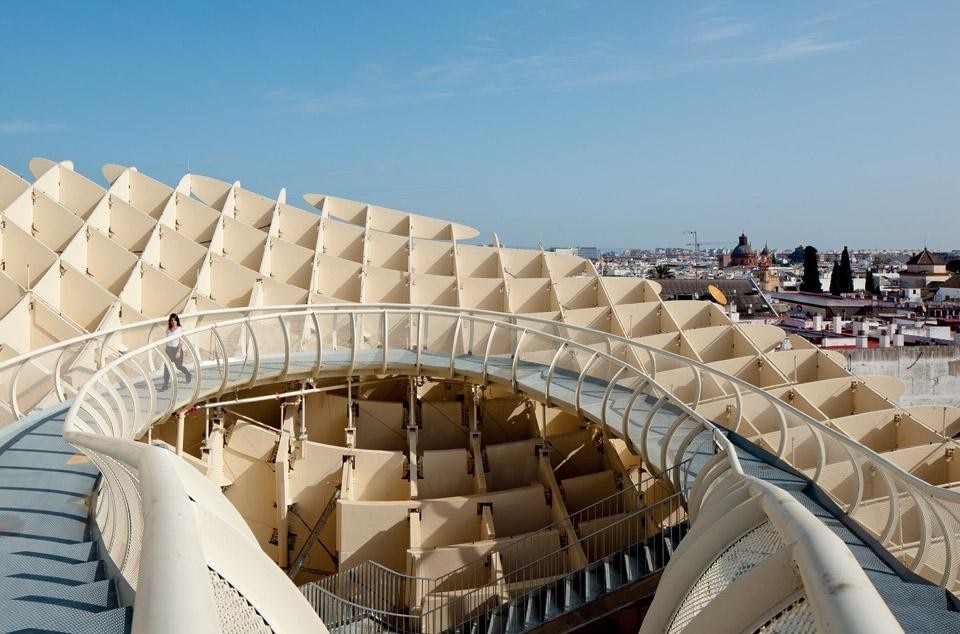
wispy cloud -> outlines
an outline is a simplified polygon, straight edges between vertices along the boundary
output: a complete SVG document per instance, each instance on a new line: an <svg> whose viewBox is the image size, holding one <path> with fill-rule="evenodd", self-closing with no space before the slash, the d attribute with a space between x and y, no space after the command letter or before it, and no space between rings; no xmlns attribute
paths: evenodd
<svg viewBox="0 0 960 634"><path fill-rule="evenodd" d="M705 14L701 12L693 12L694 19L688 27L689 34L687 38L688 42L698 45L708 44L738 38L750 32L754 27L751 23L737 17L718 14L727 12L726 10L716 9Z"/></svg>
<svg viewBox="0 0 960 634"><path fill-rule="evenodd" d="M495 37L474 35L446 57L440 57L416 67L403 69L392 63L367 62L359 67L352 82L339 91L323 94L290 90L274 90L265 95L283 112L330 114L388 107L410 106L461 98L521 91L546 90L561 91L600 86L626 85L739 66L779 64L840 53L854 49L860 42L828 37L823 27L796 26L779 37L764 34L759 25L728 15L725 8L687 24L682 46L644 54L638 52L629 38L606 35L589 39L584 36L564 39L563 45L515 54ZM575 1L546 6L576 7ZM718 42L728 42L724 47L708 46ZM535 9L543 8L544 3L533 2Z"/></svg>
<svg viewBox="0 0 960 634"><path fill-rule="evenodd" d="M749 32L751 28L750 24L743 22L737 22L735 23L726 23L705 25L690 37L691 41L698 44L703 44L732 39L737 38Z"/></svg>
<svg viewBox="0 0 960 634"><path fill-rule="evenodd" d="M59 130L64 128L62 124L38 122L22 120L12 120L8 121L0 121L0 134L8 135L25 134Z"/></svg>
<svg viewBox="0 0 960 634"><path fill-rule="evenodd" d="M312 113L333 113L387 106L417 105L450 98L456 96L456 92L448 91L430 91L376 95L348 94L335 94L322 97L309 97L299 96L290 98L284 97L278 98L285 102L280 109L289 112Z"/></svg>
<svg viewBox="0 0 960 634"><path fill-rule="evenodd" d="M766 45L759 50L757 54L750 61L765 63L783 62L797 60L804 58L846 51L852 49L856 43L852 41L824 41L813 35L804 35L786 39Z"/></svg>

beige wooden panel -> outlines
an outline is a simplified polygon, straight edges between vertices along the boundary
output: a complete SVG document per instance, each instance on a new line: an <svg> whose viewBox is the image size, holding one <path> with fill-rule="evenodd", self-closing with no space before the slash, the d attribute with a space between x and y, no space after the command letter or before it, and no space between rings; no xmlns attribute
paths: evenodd
<svg viewBox="0 0 960 634"><path fill-rule="evenodd" d="M408 480L404 476L404 454L400 452L367 450L356 450L354 454L354 494L356 500L377 501L404 500L409 499L410 488Z"/></svg>
<svg viewBox="0 0 960 634"><path fill-rule="evenodd" d="M305 303L307 296L307 289L302 287L283 283L271 278L263 278L263 305L273 305L277 306L299 304Z"/></svg>
<svg viewBox="0 0 960 634"><path fill-rule="evenodd" d="M360 284L361 264L335 257L322 255L317 258L318 275L317 279L318 283L316 290L319 294L329 297L354 302L358 302L360 298Z"/></svg>
<svg viewBox="0 0 960 634"><path fill-rule="evenodd" d="M591 308L607 305L606 300L600 289L599 282L596 278L585 277L559 278L555 285L558 301L564 310Z"/></svg>
<svg viewBox="0 0 960 634"><path fill-rule="evenodd" d="M69 319L85 330L92 331L98 327L104 315L116 298L85 274L78 271L68 264L61 264L60 287L60 310Z"/></svg>
<svg viewBox="0 0 960 634"><path fill-rule="evenodd" d="M0 272L0 318L6 315L17 303L23 294L22 290L16 282L4 272Z"/></svg>
<svg viewBox="0 0 960 634"><path fill-rule="evenodd" d="M643 303L618 304L615 308L628 337L636 338L665 333L670 333L679 330L671 315L660 302L647 302Z"/></svg>
<svg viewBox="0 0 960 634"><path fill-rule="evenodd" d="M223 217L223 255L232 261L254 271L259 271L267 238L267 234L228 217Z"/></svg>
<svg viewBox="0 0 960 634"><path fill-rule="evenodd" d="M923 423L930 428L948 437L953 437L960 433L960 408L945 406L913 406L906 409L912 416Z"/></svg>
<svg viewBox="0 0 960 634"><path fill-rule="evenodd" d="M271 240L270 267L271 277L276 281L306 289L310 288L314 257L314 250L280 239L275 238Z"/></svg>
<svg viewBox="0 0 960 634"><path fill-rule="evenodd" d="M232 188L231 184L209 177L190 173L189 178L190 191L195 196L203 203L208 206L218 210L222 208Z"/></svg>
<svg viewBox="0 0 960 634"><path fill-rule="evenodd" d="M507 297L503 280L495 278L461 278L460 301L462 307L496 311L500 312L508 309Z"/></svg>
<svg viewBox="0 0 960 634"><path fill-rule="evenodd" d="M879 410L835 419L832 421L835 426L852 438L874 451L881 453L924 444L938 443L943 439L939 434L923 424L906 412L897 410Z"/></svg>
<svg viewBox="0 0 960 634"><path fill-rule="evenodd" d="M411 272L422 274L452 276L456 274L455 265L454 248L452 244L421 239L413 239L413 250L410 255L410 262Z"/></svg>
<svg viewBox="0 0 960 634"><path fill-rule="evenodd" d="M375 267L404 272L408 271L408 251L409 245L408 240L404 237L381 233L370 232L367 241L366 253L367 263Z"/></svg>
<svg viewBox="0 0 960 634"><path fill-rule="evenodd" d="M175 198L175 212L174 227L177 232L194 242L208 246L220 221L220 214L213 209L181 193L176 193Z"/></svg>
<svg viewBox="0 0 960 634"><path fill-rule="evenodd" d="M45 195L39 194L33 204L33 210L31 224L29 228L33 236L52 251L60 253L81 228L84 222Z"/></svg>
<svg viewBox="0 0 960 634"><path fill-rule="evenodd" d="M678 327L684 329L706 328L730 324L729 320L718 305L707 301L689 300L685 301L664 301L664 306L670 313Z"/></svg>
<svg viewBox="0 0 960 634"><path fill-rule="evenodd" d="M363 286L363 302L368 303L410 303L410 290L408 284L408 277L405 271L399 271L369 267L364 275Z"/></svg>
<svg viewBox="0 0 960 634"><path fill-rule="evenodd" d="M202 266L207 255L207 249L178 233L167 229L161 231L159 237L159 259L156 265L160 269L183 285L192 288L196 282L198 273Z"/></svg>
<svg viewBox="0 0 960 634"><path fill-rule="evenodd" d="M539 436L539 431L534 408L528 406L529 401L522 397L510 394L499 398L487 398L480 402L482 440L486 446L535 438Z"/></svg>
<svg viewBox="0 0 960 634"><path fill-rule="evenodd" d="M217 302L231 308L249 306L254 286L260 274L222 256L211 254L211 273L210 298Z"/></svg>
<svg viewBox="0 0 960 634"><path fill-rule="evenodd" d="M238 188L236 194L234 205L235 219L240 222L265 233L269 228L275 206L277 201L242 188Z"/></svg>
<svg viewBox="0 0 960 634"><path fill-rule="evenodd" d="M459 251L458 260L458 267L461 279L470 278L502 278L499 256L496 250L486 247L462 244L457 247Z"/></svg>
<svg viewBox="0 0 960 634"><path fill-rule="evenodd" d="M360 263L363 257L364 239L364 228L341 222L333 222L327 221L324 226L322 240L322 253L330 256Z"/></svg>
<svg viewBox="0 0 960 634"><path fill-rule="evenodd" d="M129 251L96 230L91 230L87 241L86 258L86 273L98 284L117 297L132 272L137 261L137 257Z"/></svg>
<svg viewBox="0 0 960 634"><path fill-rule="evenodd" d="M58 166L59 174L49 174L44 178L38 179L36 186L73 213L82 218L87 218L100 200L106 193L104 189L76 172L63 166ZM59 187L54 180L52 176L59 176Z"/></svg>
<svg viewBox="0 0 960 634"><path fill-rule="evenodd" d="M129 170L129 196L128 201L132 206L153 219L159 219L170 197L174 193L171 187L135 170Z"/></svg>
<svg viewBox="0 0 960 634"><path fill-rule="evenodd" d="M40 242L32 237L22 229L12 223L6 223L2 230L2 244L0 248L0 269L24 288L31 288L56 260L57 256Z"/></svg>
<svg viewBox="0 0 960 634"><path fill-rule="evenodd" d="M536 447L542 442L538 437L525 440L496 444L487 444L484 449L487 461L486 483L489 491L498 491L528 486L538 482L538 459L536 453Z"/></svg>
<svg viewBox="0 0 960 634"><path fill-rule="evenodd" d="M657 294L658 286L649 281L636 278L625 278L603 277L601 282L609 297L611 304L633 304L647 302L659 302L660 298Z"/></svg>
<svg viewBox="0 0 960 634"><path fill-rule="evenodd" d="M544 253L544 257L553 277L556 278L585 276L593 277L597 274L592 264L587 260L571 254L557 253Z"/></svg>
<svg viewBox="0 0 960 634"><path fill-rule="evenodd" d="M162 272L144 263L142 271L143 275L142 279L140 303L140 310L144 315L155 316L161 316L168 313L177 311L185 303L191 292L191 288L184 285Z"/></svg>
<svg viewBox="0 0 960 634"><path fill-rule="evenodd" d="M713 327L694 329L684 332L684 335L701 359L705 362L713 362L732 358L757 355L759 351L735 326L718 326Z"/></svg>
<svg viewBox="0 0 960 634"><path fill-rule="evenodd" d="M420 459L422 466L423 478L418 480L418 491L419 499L427 499L469 495L475 493L474 486L475 479L472 473L468 472L468 461L472 452L463 448L453 449L424 451Z"/></svg>
<svg viewBox="0 0 960 634"><path fill-rule="evenodd" d="M595 444L591 430L583 430L567 434L552 436L549 444L550 454L550 461L558 480L604 470L608 468L601 446Z"/></svg>
<svg viewBox="0 0 960 634"><path fill-rule="evenodd" d="M776 365L779 370L791 381L803 383L820 380L850 376L846 370L820 351L816 349L804 349L773 352L766 354L767 360Z"/></svg>
<svg viewBox="0 0 960 634"><path fill-rule="evenodd" d="M0 210L5 208L30 187L29 183L18 175L5 167L0 166Z"/></svg>
<svg viewBox="0 0 960 634"><path fill-rule="evenodd" d="M156 223L154 219L139 211L118 198L111 196L111 202L109 208L109 224L107 228L108 235L128 251L136 253L142 252L152 234Z"/></svg>
<svg viewBox="0 0 960 634"><path fill-rule="evenodd" d="M508 280L507 284L509 296L509 306L511 312L520 313L538 313L554 310L552 285L549 278L519 278Z"/></svg>
<svg viewBox="0 0 960 634"><path fill-rule="evenodd" d="M410 291L410 303L453 307L458 305L458 295L456 278L447 276L413 274Z"/></svg>
<svg viewBox="0 0 960 634"><path fill-rule="evenodd" d="M314 251L316 245L321 218L319 214L303 210L287 205L280 205L278 236L284 240Z"/></svg>
<svg viewBox="0 0 960 634"><path fill-rule="evenodd" d="M506 278L549 278L549 273L544 262L542 252L533 250L504 248L500 251Z"/></svg>

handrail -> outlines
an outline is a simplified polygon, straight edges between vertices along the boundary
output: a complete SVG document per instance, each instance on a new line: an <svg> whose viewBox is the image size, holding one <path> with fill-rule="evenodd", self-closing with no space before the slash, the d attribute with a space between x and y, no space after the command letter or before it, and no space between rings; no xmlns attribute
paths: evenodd
<svg viewBox="0 0 960 634"><path fill-rule="evenodd" d="M575 407L583 416L594 416L582 408L581 389L588 370L593 368L598 358L605 360L599 376L618 388L661 395L661 406L664 401L698 423L699 428L687 429L675 456L665 456L675 467L690 450L693 440L703 434L712 436L712 425L693 409L656 382L654 376L612 355L614 344L645 351L650 357L653 368L659 355L700 373L704 372L715 378L722 394L719 398L734 398L737 404L737 420L742 417L742 392L762 397L785 420L798 421L800 429L813 436L818 450L817 464L814 470L815 482L822 476L825 464L824 438L828 438L844 449L849 456L856 482L854 499L859 506L864 483L858 460L880 471L891 505L888 521L881 532L886 546L898 546L889 541L897 522L904 519L895 511L901 495L909 496L934 516L938 524L937 530L927 529L928 516L921 512L923 547L936 538L943 541L946 551L946 563L939 581L942 585L954 584L955 534L946 534L941 527L960 525L960 517L952 510L960 506L960 494L933 486L903 471L884 458L868 450L851 439L813 419L758 387L695 360L621 337L567 324L562 325L569 332L589 332L591 336L605 338L607 351L544 331L528 324L557 326L553 321L483 311L400 305L374 305L360 306L338 305L326 307L295 306L282 314L287 318L312 318L316 324L318 315L349 314L351 323L350 371L364 363L357 354L361 346L356 318L361 315L381 315L385 320L387 314L399 313L409 319L417 319L416 353L418 366L424 361L424 353L429 343L427 322L430 316L442 322L440 330L450 325L458 325L469 319L471 336L477 323L490 327L482 367L485 378L491 375L487 360L502 353L491 348L496 333L510 332L508 346L514 355L509 381L516 382L520 357L537 353L530 341L545 341L558 347L548 349L556 361L560 346L590 355L588 365L579 369ZM102 398L91 386L100 385L118 409L122 411L122 398L114 394L110 373L123 377L120 367L130 359L134 376L151 384L145 368L136 357L146 353L149 367L150 353L168 340L186 336L191 354L199 365L222 368L222 380L214 391L226 389L231 373L228 350L224 347L222 333L225 328L240 325L242 341L249 338L254 361L250 376L236 374L241 385L253 385L260 377L261 361L274 350L261 350L261 343L250 324L278 317L277 306L260 310L234 309L195 314L194 318L202 320L211 315L247 313L245 317L207 324L147 344L125 353L103 366L80 387L64 428L70 431L81 420L80 409L88 395L96 402ZM202 361L190 338L209 332L218 340L222 355L211 361ZM134 438L157 420L150 413L142 422L135 416L136 429L117 419L112 423L113 433L120 433L127 438ZM83 405L84 413L103 430L101 410L109 417L114 417L113 407L105 402L99 404ZM113 332L128 331L138 325L129 325L112 331L83 337L47 348L46 352L66 349L81 340L85 343L98 337L108 338ZM445 350L449 347L451 364L462 344L458 337L448 344L439 344ZM288 337L282 337L283 349L277 352L288 366L291 342ZM669 449L673 438L683 426L676 425L659 441ZM920 568L929 549L921 548L910 564L915 570ZM182 403L175 386L173 396L164 411L171 411ZM200 371L198 367L198 382L184 403L201 396ZM386 364L389 339L382 341L383 357L376 363ZM648 424L639 451L648 458L646 436L650 429ZM151 410L158 397L151 387L148 394ZM600 422L606 423L608 408L604 406L599 414ZM316 332L318 351L323 349L322 332ZM624 381L639 381L639 386L625 387ZM624 427L624 437L632 446L633 440ZM926 505L925 497L933 498L937 503ZM853 513L858 508L850 503L848 512ZM241 356L246 359L252 352L246 349ZM448 319L456 319L455 324L444 325ZM734 393L722 391L725 383ZM9 368L15 359L0 366ZM14 393L12 400L15 410L17 398ZM610 375L617 377L615 381L607 381ZM162 321L145 322L154 326ZM625 372L630 375L627 379L620 378ZM33 354L22 364L36 358ZM610 392L608 388L604 400L605 404ZM784 422L784 430L793 429ZM522 343L522 352L516 349ZM263 374L272 378L271 372ZM445 342L450 335L443 335ZM617 432L618 426L610 425Z"/></svg>

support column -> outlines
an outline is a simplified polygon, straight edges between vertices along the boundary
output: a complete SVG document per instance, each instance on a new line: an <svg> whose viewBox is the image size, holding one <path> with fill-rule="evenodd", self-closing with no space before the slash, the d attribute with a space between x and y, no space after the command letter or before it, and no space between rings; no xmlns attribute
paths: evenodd
<svg viewBox="0 0 960 634"><path fill-rule="evenodd" d="M175 448L177 457L183 455L184 436L185 428L185 422L186 410L180 410L177 414L177 421L176 444Z"/></svg>
<svg viewBox="0 0 960 634"><path fill-rule="evenodd" d="M206 443L207 461L208 465L207 472L207 477L218 486L221 486L223 479L223 459L224 433L223 418L218 416L212 419L212 423Z"/></svg>
<svg viewBox="0 0 960 634"><path fill-rule="evenodd" d="M289 434L284 431L280 435L275 462L275 478L277 534L277 562L278 566L285 569L289 564L288 537L289 539L288 510L289 464Z"/></svg>
<svg viewBox="0 0 960 634"><path fill-rule="evenodd" d="M354 405L352 387L352 378L347 378L347 406L348 410L347 425L345 431L345 446L349 449L354 449L356 444L356 431L354 415Z"/></svg>

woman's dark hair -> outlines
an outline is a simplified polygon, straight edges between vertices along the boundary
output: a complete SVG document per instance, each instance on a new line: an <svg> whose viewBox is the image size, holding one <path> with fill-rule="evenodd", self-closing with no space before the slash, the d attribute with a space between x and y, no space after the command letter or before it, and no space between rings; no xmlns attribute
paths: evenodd
<svg viewBox="0 0 960 634"><path fill-rule="evenodd" d="M171 320L174 320L176 322L177 326L181 326L180 320L178 314L176 313L171 313L168 319L168 323L170 319Z"/></svg>

